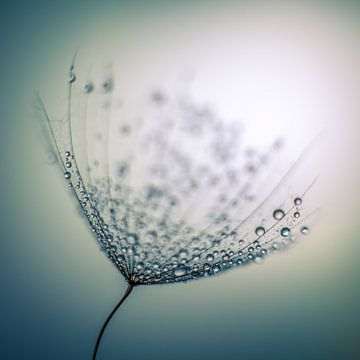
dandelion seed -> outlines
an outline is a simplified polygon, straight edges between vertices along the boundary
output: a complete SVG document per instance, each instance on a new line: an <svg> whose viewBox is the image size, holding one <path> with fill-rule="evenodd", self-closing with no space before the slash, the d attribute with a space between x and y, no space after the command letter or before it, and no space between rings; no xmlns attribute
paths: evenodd
<svg viewBox="0 0 360 360"><path fill-rule="evenodd" d="M117 104L113 78L106 77L100 86L100 91L88 96L94 89L93 82L87 82L82 87L77 83L73 65L68 76L69 88L68 119L61 123L53 121L39 100L62 166L63 174L82 210L101 248L127 281L129 285L123 297L104 323L95 346L94 355L95 359L103 333L112 316L129 295L135 286L171 283L192 280L223 272L236 266L263 262L265 256L288 245L278 238L300 233L293 227L304 210L307 191L311 188L312 180L296 191L301 197L293 198L288 190L304 155L299 158L280 179L263 176L277 160L283 144L274 146L271 138L266 151L251 147L251 153L242 139L242 127L236 122L226 122L209 107L192 101L190 96L177 98L165 93L153 92L151 99L130 126L117 112L122 109L111 104ZM87 134L82 134L71 130L86 123ZM122 131L110 131L110 121L113 117L119 119L114 128ZM309 230L307 226L301 226L300 234L307 234ZM76 93L76 103L84 106L71 107ZM274 207L274 203L283 204L281 209ZM79 87L79 91L73 93L73 87ZM98 111L87 111L89 107Z"/></svg>

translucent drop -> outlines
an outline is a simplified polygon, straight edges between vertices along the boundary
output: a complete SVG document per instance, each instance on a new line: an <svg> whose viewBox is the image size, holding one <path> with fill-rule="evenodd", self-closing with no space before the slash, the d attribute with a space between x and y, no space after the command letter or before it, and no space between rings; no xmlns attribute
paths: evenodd
<svg viewBox="0 0 360 360"><path fill-rule="evenodd" d="M181 259L185 259L188 255L188 251L185 249L181 249L179 253L179 258Z"/></svg>
<svg viewBox="0 0 360 360"><path fill-rule="evenodd" d="M290 229L287 227L285 227L281 229L280 233L282 237L288 237L290 234Z"/></svg>
<svg viewBox="0 0 360 360"><path fill-rule="evenodd" d="M220 271L221 270L219 265L215 265L213 268L214 273L216 273Z"/></svg>
<svg viewBox="0 0 360 360"><path fill-rule="evenodd" d="M72 164L70 161L67 161L65 165L67 168L71 168Z"/></svg>
<svg viewBox="0 0 360 360"><path fill-rule="evenodd" d="M184 266L178 266L178 267L174 269L174 274L177 278L178 277L185 275L187 272L187 268Z"/></svg>
<svg viewBox="0 0 360 360"><path fill-rule="evenodd" d="M70 84L75 82L76 81L76 77L74 73L71 73L68 78L68 81Z"/></svg>
<svg viewBox="0 0 360 360"><path fill-rule="evenodd" d="M302 199L298 197L294 199L294 204L297 205L301 205L302 201Z"/></svg>
<svg viewBox="0 0 360 360"><path fill-rule="evenodd" d="M90 82L88 83L86 83L83 88L84 93L91 93L93 91L94 87L92 83Z"/></svg>
<svg viewBox="0 0 360 360"><path fill-rule="evenodd" d="M70 179L71 177L71 176L70 172L65 172L64 175L65 179Z"/></svg>
<svg viewBox="0 0 360 360"><path fill-rule="evenodd" d="M300 216L300 212L295 212L294 214L294 218L299 218Z"/></svg>
<svg viewBox="0 0 360 360"><path fill-rule="evenodd" d="M70 157L71 153L68 151L66 151L65 154L66 157Z"/></svg>
<svg viewBox="0 0 360 360"><path fill-rule="evenodd" d="M255 233L257 236L261 236L265 234L265 230L264 227L257 227L255 231Z"/></svg>
<svg viewBox="0 0 360 360"><path fill-rule="evenodd" d="M309 228L306 226L302 226L300 230L301 234L306 235L309 233Z"/></svg>
<svg viewBox="0 0 360 360"><path fill-rule="evenodd" d="M211 268L211 265L207 263L205 263L203 269L204 267L204 271L208 272Z"/></svg>
<svg viewBox="0 0 360 360"><path fill-rule="evenodd" d="M113 84L112 80L110 79L107 80L102 83L102 88L104 92L108 92L112 90Z"/></svg>
<svg viewBox="0 0 360 360"><path fill-rule="evenodd" d="M212 254L208 254L206 257L206 259L208 262L212 262L214 260L214 256Z"/></svg>
<svg viewBox="0 0 360 360"><path fill-rule="evenodd" d="M281 209L276 209L273 213L273 215L274 219L278 220L282 219L285 215L285 212Z"/></svg>

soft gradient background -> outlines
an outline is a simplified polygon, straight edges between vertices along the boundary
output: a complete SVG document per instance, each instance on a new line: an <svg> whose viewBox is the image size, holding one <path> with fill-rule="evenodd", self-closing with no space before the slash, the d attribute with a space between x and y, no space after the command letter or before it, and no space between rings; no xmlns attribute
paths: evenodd
<svg viewBox="0 0 360 360"><path fill-rule="evenodd" d="M358 341L360 333L359 291L359 169L359 63L360 5L357 1L263 1L101 1L35 1L1 3L1 91L1 180L0 223L1 227L0 274L1 282L0 359L89 359L101 323L126 287L124 281L102 254L83 220L79 216L58 169L45 164L43 143L33 111L33 90L40 90L50 102L64 95L64 77L75 48L80 45L84 63L121 54L125 83L136 78L140 88L142 76L151 72L155 79L171 72L174 57L187 68L190 53L201 54L196 60L200 63L207 57L210 70L217 69L214 79L223 94L246 90L234 87L226 90L237 63L244 56L249 62L250 74L258 74L255 84L266 78L259 100L269 114L279 110L279 98L285 106L283 129L304 134L318 120L330 128L331 147L327 152L325 197L331 212L312 234L286 253L268 258L263 265L236 269L221 276L186 284L137 288L109 326L98 359L215 359L220 358L265 359L358 359ZM238 35L245 54L235 54L233 63L226 40L233 46ZM299 90L297 100L282 97L293 83L289 78L294 80ZM267 85L278 81L285 87L269 97ZM285 67L286 73L269 73L270 69ZM298 73L305 62L313 72ZM294 117L287 123L284 119L292 110ZM250 66L252 57L259 72ZM240 78L246 73L246 69L235 74ZM233 103L223 100L225 109ZM289 56L277 56L278 51ZM216 97L216 91L207 95Z"/></svg>

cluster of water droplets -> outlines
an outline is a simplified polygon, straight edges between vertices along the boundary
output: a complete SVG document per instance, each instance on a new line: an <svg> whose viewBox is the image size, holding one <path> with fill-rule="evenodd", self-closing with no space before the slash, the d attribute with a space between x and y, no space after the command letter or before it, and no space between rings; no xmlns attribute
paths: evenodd
<svg viewBox="0 0 360 360"><path fill-rule="evenodd" d="M123 110L123 101L114 96L114 79L108 76L100 84L90 81L80 84L72 67L68 79L70 97L65 121L55 122L47 115L64 172L64 177L77 199L93 231L106 254L127 279L134 284L168 283L193 279L216 274L239 265L262 262L267 255L278 252L310 232L303 209L307 189L300 193L286 190L291 182L287 172L274 176L273 187L266 186L273 175L282 147L281 139L275 140L263 149L249 148L244 142L244 132L238 121L224 121L209 105L199 104L184 94L173 96L161 91L151 93L137 116L130 118ZM85 136L76 137L73 133L78 121L87 125ZM90 106L100 109L95 119Z"/></svg>

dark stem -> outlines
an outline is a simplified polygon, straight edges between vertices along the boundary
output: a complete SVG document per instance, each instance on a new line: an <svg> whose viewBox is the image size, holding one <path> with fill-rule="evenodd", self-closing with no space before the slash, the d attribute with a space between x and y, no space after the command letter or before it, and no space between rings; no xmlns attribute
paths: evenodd
<svg viewBox="0 0 360 360"><path fill-rule="evenodd" d="M133 289L134 285L130 283L129 284L125 293L118 303L114 308L107 318L102 327L99 333L95 346L93 354L93 360L96 360L96 358L99 346L104 332L107 326L111 319L118 309L126 299L129 295Z"/></svg>

